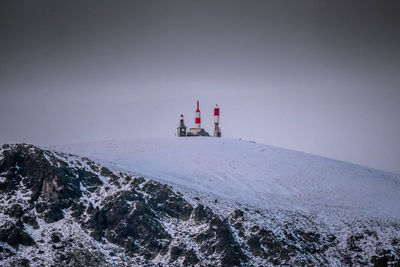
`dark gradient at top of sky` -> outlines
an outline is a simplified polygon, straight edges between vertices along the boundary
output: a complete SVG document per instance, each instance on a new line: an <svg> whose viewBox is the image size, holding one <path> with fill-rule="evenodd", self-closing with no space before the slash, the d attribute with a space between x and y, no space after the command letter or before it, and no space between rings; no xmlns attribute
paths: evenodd
<svg viewBox="0 0 400 267"><path fill-rule="evenodd" d="M150 136L173 136L178 123L179 114L184 113L187 126L192 126L196 99L200 100L203 124L207 130L212 131L212 106L218 102L221 107L221 125L224 136L255 140L259 142L321 155L400 173L400 74L400 15L399 3L392 1L143 1L0 1L0 142L27 142L39 144L71 143L108 139L120 139Z"/></svg>

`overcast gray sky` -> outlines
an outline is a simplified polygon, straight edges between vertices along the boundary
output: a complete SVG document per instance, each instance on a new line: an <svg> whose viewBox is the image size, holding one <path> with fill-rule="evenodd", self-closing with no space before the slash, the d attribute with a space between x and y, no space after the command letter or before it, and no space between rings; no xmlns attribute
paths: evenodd
<svg viewBox="0 0 400 267"><path fill-rule="evenodd" d="M203 126L212 133L212 108L217 102L221 107L222 136L254 140L258 142L325 156L394 172L400 173L400 35L400 10L395 1L132 1L0 1L0 143L27 142L37 144L56 144L128 138L174 136L180 114L184 113L187 126L194 126L195 101L199 98Z"/></svg>

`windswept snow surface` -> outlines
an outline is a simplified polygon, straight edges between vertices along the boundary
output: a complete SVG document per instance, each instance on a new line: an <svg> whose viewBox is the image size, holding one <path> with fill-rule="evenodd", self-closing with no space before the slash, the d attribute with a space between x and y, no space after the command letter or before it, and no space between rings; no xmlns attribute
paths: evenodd
<svg viewBox="0 0 400 267"><path fill-rule="evenodd" d="M318 215L341 218L351 217L378 217L382 219L400 220L400 175L385 172L361 166L304 153L287 150L247 141L223 138L196 137L186 138L150 139L139 139L127 141L112 141L58 146L51 149L88 157L115 170L139 173L173 186L178 189L221 200L244 204L263 209L281 209L308 212Z"/></svg>

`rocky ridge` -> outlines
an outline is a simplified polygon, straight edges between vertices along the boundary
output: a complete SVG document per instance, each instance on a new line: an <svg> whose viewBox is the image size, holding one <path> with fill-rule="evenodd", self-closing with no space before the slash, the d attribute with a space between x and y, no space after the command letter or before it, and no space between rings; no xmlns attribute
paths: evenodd
<svg viewBox="0 0 400 267"><path fill-rule="evenodd" d="M2 266L80 266L84 265L117 266L143 265L150 266L252 266L285 265L372 265L380 266L400 265L400 226L394 222L374 221L367 225L363 221L358 228L350 227L344 233L332 229L316 218L298 213L289 213L283 221L275 214L249 208L227 207L216 208L219 204L208 205L196 197L181 194L169 186L143 177L114 172L86 158L41 149L32 145L4 145L0 151L0 262Z"/></svg>

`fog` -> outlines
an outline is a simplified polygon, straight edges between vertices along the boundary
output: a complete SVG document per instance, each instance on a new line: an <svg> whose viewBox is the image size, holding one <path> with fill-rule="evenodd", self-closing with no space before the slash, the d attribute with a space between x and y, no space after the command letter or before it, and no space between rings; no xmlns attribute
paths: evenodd
<svg viewBox="0 0 400 267"><path fill-rule="evenodd" d="M203 127L211 133L213 129L212 108L217 102L220 106L222 135L320 155L393 172L400 173L400 38L398 31L400 25L399 6L396 2L356 1L77 1L0 1L0 143L22 142L45 145L147 137L167 137L175 135L181 113L185 115L186 126L193 127L196 100L200 101Z"/></svg>

